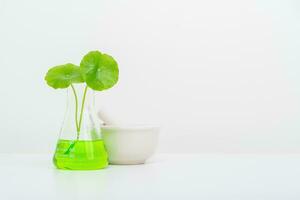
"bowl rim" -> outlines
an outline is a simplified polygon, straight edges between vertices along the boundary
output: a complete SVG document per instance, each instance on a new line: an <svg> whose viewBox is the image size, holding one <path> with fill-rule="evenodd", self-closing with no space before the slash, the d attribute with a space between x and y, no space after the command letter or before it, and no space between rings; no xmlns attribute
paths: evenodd
<svg viewBox="0 0 300 200"><path fill-rule="evenodd" d="M152 130L158 130L160 129L160 125L154 124L116 124L104 125L102 124L100 128L102 129L106 129L123 130Z"/></svg>

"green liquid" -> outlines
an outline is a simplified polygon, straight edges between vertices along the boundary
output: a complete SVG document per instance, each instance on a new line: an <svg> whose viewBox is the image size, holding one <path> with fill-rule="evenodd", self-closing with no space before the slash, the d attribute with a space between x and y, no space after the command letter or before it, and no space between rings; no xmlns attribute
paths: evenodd
<svg viewBox="0 0 300 200"><path fill-rule="evenodd" d="M91 170L105 168L108 164L108 157L102 140L93 140L89 141L77 140L59 140L56 149L53 161L56 167L60 169L79 170Z"/></svg>

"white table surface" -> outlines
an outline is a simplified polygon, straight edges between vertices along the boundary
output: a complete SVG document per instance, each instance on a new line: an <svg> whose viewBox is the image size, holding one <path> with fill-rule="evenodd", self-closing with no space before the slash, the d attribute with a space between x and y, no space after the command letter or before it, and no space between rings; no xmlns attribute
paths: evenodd
<svg viewBox="0 0 300 200"><path fill-rule="evenodd" d="M34 155L0 154L0 200L7 200L36 199L49 200L75 200L79 199L94 200L121 200L125 199L152 200L184 199L225 200L300 200L300 155L264 155L260 156L250 155L218 155L184 154L171 154L157 155L144 165L126 166L110 166L106 169L94 171L73 171L57 170L53 167L50 155Z"/></svg>

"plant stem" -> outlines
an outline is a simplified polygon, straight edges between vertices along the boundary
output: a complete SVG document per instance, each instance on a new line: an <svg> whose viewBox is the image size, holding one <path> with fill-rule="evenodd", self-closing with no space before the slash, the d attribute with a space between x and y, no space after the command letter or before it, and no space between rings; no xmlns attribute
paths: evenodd
<svg viewBox="0 0 300 200"><path fill-rule="evenodd" d="M80 117L78 126L79 132L80 132L82 121L83 114L85 102L87 92L88 86L86 86L84 90L84 92L82 102L80 114ZM79 139L79 134L78 132L77 139Z"/></svg>
<svg viewBox="0 0 300 200"><path fill-rule="evenodd" d="M80 130L78 123L78 98L76 92L76 91L73 85L71 83L71 87L75 98L75 121L77 133L77 137L78 137Z"/></svg>

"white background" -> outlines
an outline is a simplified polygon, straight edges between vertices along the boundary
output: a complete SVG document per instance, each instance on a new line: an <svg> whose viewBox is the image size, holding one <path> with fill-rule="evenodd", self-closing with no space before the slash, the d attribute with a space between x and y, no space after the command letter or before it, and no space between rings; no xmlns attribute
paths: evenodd
<svg viewBox="0 0 300 200"><path fill-rule="evenodd" d="M26 0L0 0L0 95L1 128L0 135L0 152L51 152L54 148L63 117L66 97L65 91L53 90L46 85L43 79L48 67L69 62L79 63L82 56L90 50L98 49L114 56L119 63L120 77L118 85L109 91L97 94L97 107L104 109L117 120L124 123L157 123L163 125L160 143L159 152L208 153L300 153L300 63L299 59L300 45L300 3L295 0L278 1L230 0L212 0L208 1L188 0L181 1L167 0L88 0L84 1L66 0Z"/></svg>

